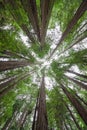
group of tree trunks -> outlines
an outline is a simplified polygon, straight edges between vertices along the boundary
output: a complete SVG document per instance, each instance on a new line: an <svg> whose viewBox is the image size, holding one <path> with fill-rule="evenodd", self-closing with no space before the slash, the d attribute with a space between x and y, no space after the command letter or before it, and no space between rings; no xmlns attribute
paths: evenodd
<svg viewBox="0 0 87 130"><path fill-rule="evenodd" d="M65 88L63 84L61 84L61 87L65 94L68 98L77 111L78 113L81 117L87 126L87 111L80 102L75 96L75 95L72 94L68 91L66 87Z"/></svg>
<svg viewBox="0 0 87 130"><path fill-rule="evenodd" d="M35 32L35 35L36 33L38 39L41 44L41 48L43 47L45 43L45 39L48 26L48 25L51 15L52 10L55 0L40 0L40 13L41 13L39 16L36 3L36 0L25 0L27 1L23 0L20 0L21 4L22 5L25 12L26 12L29 19L29 21L31 24ZM23 31L24 31L31 41L33 43L35 43L35 40L32 34L26 24L23 24L19 25ZM20 9L19 8L16 1L6 0L4 0L3 4L4 2L4 6L5 5L9 3L10 5L15 12L16 9ZM18 17L17 15L10 10L10 12L17 23L19 24ZM40 19L40 23L39 21Z"/></svg>
<svg viewBox="0 0 87 130"><path fill-rule="evenodd" d="M85 12L87 9L87 0L83 0L76 12L71 20L68 24L60 39L57 45L52 52L49 58L51 58L51 57L55 52L57 49L62 43L67 36L71 31L75 25L76 25L78 21ZM78 40L81 40L85 37L82 38ZM77 40L77 42L78 42L78 41ZM75 43L74 42L74 44L75 44Z"/></svg>
<svg viewBox="0 0 87 130"><path fill-rule="evenodd" d="M11 129L12 126L14 126L14 121L16 121L16 124L15 129L16 127L21 130L22 130L26 121L27 115L28 117L31 113L31 110L29 110L28 106L25 106L23 109L22 114L21 114L19 119L17 119L17 115L19 114L19 109L18 111L16 107L16 109L13 113L11 117L8 119L7 120L2 129L0 130L7 130Z"/></svg>
<svg viewBox="0 0 87 130"><path fill-rule="evenodd" d="M4 71L18 68L30 65L30 64L32 64L27 61L22 60L20 61L16 60L14 61L0 61L0 72Z"/></svg>
<svg viewBox="0 0 87 130"><path fill-rule="evenodd" d="M15 87L16 87L16 86L20 81L28 78L31 73L33 73L33 70L30 74L30 72L26 73L18 74L20 75L15 76L8 78L10 77L6 78L5 77L5 81L4 78L2 83L1 81L0 88L0 98L4 96L6 94L12 89ZM23 74L23 75L22 76L22 74Z"/></svg>
<svg viewBox="0 0 87 130"><path fill-rule="evenodd" d="M35 110L33 123L32 128L32 130L48 130L48 122L47 118L46 105L46 99L45 88L44 77L43 75L41 85L39 91L39 96L38 96Z"/></svg>

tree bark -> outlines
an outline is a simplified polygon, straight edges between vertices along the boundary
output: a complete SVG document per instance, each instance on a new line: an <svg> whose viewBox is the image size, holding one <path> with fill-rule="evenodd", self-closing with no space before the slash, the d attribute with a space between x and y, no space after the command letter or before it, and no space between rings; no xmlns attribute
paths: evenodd
<svg viewBox="0 0 87 130"><path fill-rule="evenodd" d="M26 79L29 75L31 73L28 73L22 76L16 81L15 81L10 85L2 91L0 93L0 98L4 96L6 94L12 89L15 87L16 87L17 83L18 83L22 80Z"/></svg>
<svg viewBox="0 0 87 130"><path fill-rule="evenodd" d="M86 21L76 32L74 35L75 39L79 38L78 37L77 33L78 35L80 31L81 32L84 27L86 28L85 25L86 27L87 23ZM77 36L76 37L76 35L77 35Z"/></svg>
<svg viewBox="0 0 87 130"><path fill-rule="evenodd" d="M84 89L87 90L87 85L81 82L74 79L67 76L66 76L68 79L72 81L79 86Z"/></svg>
<svg viewBox="0 0 87 130"><path fill-rule="evenodd" d="M0 72L4 71L18 68L30 65L30 63L26 61L22 60L23 61L0 61Z"/></svg>
<svg viewBox="0 0 87 130"><path fill-rule="evenodd" d="M29 20L30 21L33 28L37 36L39 41L40 41L40 33L39 22L38 15L37 11L36 0L31 1L33 0L28 0L24 1L26 0L21 0L21 3L24 9L28 16Z"/></svg>
<svg viewBox="0 0 87 130"><path fill-rule="evenodd" d="M70 130L73 130L72 126L70 122L68 122L70 127Z"/></svg>
<svg viewBox="0 0 87 130"><path fill-rule="evenodd" d="M45 90L44 77L45 76L43 76L40 89L39 97L39 101L37 102L39 102L38 107L37 119L36 126L36 130L48 130L48 123L47 118L46 105L46 101Z"/></svg>
<svg viewBox="0 0 87 130"><path fill-rule="evenodd" d="M87 107L87 104L81 97L76 94L75 94L78 99L82 102L83 102L83 105L84 103Z"/></svg>
<svg viewBox="0 0 87 130"><path fill-rule="evenodd" d="M63 51L59 54L59 55L70 49L75 45L82 41L83 40L87 37L87 34L84 35L77 40L68 47ZM87 30L86 31L87 33Z"/></svg>
<svg viewBox="0 0 87 130"><path fill-rule="evenodd" d="M66 107L70 114L70 115L72 118L78 130L82 130L78 123L77 122L72 112L66 103Z"/></svg>
<svg viewBox="0 0 87 130"><path fill-rule="evenodd" d="M33 45L34 43L35 45L35 41L36 42L28 28L25 24L23 24L20 26L21 28L26 34L31 41ZM30 42L29 41L29 43L30 43Z"/></svg>
<svg viewBox="0 0 87 130"><path fill-rule="evenodd" d="M12 116L8 119L1 130L9 130L12 124L14 119L17 112L15 111Z"/></svg>
<svg viewBox="0 0 87 130"><path fill-rule="evenodd" d="M10 79L12 76L7 76L7 77L0 79L0 83L5 81L6 80ZM14 74L13 76L15 76Z"/></svg>
<svg viewBox="0 0 87 130"><path fill-rule="evenodd" d="M65 121L64 120L64 125L66 130L69 130L67 125Z"/></svg>
<svg viewBox="0 0 87 130"><path fill-rule="evenodd" d="M51 15L52 10L55 0L40 0L41 14L41 29L40 33L41 37L41 47L43 47L45 43L45 38L48 26Z"/></svg>
<svg viewBox="0 0 87 130"><path fill-rule="evenodd" d="M38 106L38 98L37 98L35 110L33 120L32 126L32 130L35 130L36 128L36 117Z"/></svg>
<svg viewBox="0 0 87 130"><path fill-rule="evenodd" d="M13 14L12 10L9 9L10 12L14 19L20 27L26 34L33 44L34 42L35 44L35 39L33 37L31 33L26 25L27 24L22 24L20 25L18 20L18 16L14 13ZM5 5L9 3L13 10L15 10L19 9L19 7L17 3L15 2L17 1L7 0L2 1L4 2L4 6ZM21 17L21 14L20 15Z"/></svg>
<svg viewBox="0 0 87 130"><path fill-rule="evenodd" d="M4 126L1 130L8 130L9 127L11 123L12 118L9 118L6 122Z"/></svg>
<svg viewBox="0 0 87 130"><path fill-rule="evenodd" d="M5 54L9 57L7 58L11 57L9 58L20 58L25 60L29 60L29 59L25 57L21 54L14 52L13 52L9 50L6 50L2 53Z"/></svg>
<svg viewBox="0 0 87 130"><path fill-rule="evenodd" d="M67 97L75 108L80 116L82 118L86 125L87 125L87 111L82 105L77 98L68 91L64 86L64 85L61 84L61 87L64 92L65 93Z"/></svg>
<svg viewBox="0 0 87 130"><path fill-rule="evenodd" d="M9 79L8 79L2 83L0 85L0 90L1 92L3 88L4 90L6 86L10 86L8 85L14 82L15 79L16 81L17 77L14 76L12 77Z"/></svg>
<svg viewBox="0 0 87 130"><path fill-rule="evenodd" d="M87 9L87 0L83 0L76 12L72 19L71 20L68 24L67 27L63 33L57 45L52 52L49 58L52 56L59 46L61 44L62 44L63 41L69 33L70 33L72 29L75 25L75 23L76 25L78 21L85 12Z"/></svg>
<svg viewBox="0 0 87 130"><path fill-rule="evenodd" d="M80 74L71 70L67 70L67 72L71 73L83 78L87 79L87 76L82 74Z"/></svg>
<svg viewBox="0 0 87 130"><path fill-rule="evenodd" d="M20 130L22 130L20 129L24 127L23 126L26 120L26 118L30 113L31 115L31 111L28 110L27 107L25 107L21 116L18 122L20 123L18 123L19 125Z"/></svg>

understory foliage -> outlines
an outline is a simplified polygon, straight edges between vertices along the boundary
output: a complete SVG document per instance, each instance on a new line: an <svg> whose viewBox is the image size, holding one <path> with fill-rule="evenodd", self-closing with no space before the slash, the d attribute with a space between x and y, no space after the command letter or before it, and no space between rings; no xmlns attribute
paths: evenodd
<svg viewBox="0 0 87 130"><path fill-rule="evenodd" d="M48 0L0 0L0 129L3 130L67 130L87 130L87 0L66 0Z"/></svg>

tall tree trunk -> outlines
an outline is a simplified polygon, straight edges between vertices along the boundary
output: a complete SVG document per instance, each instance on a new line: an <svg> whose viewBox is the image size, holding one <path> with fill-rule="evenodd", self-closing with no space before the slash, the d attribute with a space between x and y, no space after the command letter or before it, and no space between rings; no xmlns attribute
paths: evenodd
<svg viewBox="0 0 87 130"><path fill-rule="evenodd" d="M17 76L15 75L11 75L13 76L8 76L4 78L0 79L0 83L5 81L9 79L14 76Z"/></svg>
<svg viewBox="0 0 87 130"><path fill-rule="evenodd" d="M14 80L16 82L22 75L26 75L26 73L19 73L21 74L12 75L14 76L9 76L6 78L2 79L2 82L0 84L0 91L2 91L2 89L6 89L4 88L12 84L13 82L14 84Z"/></svg>
<svg viewBox="0 0 87 130"><path fill-rule="evenodd" d="M83 102L83 105L84 103L87 107L87 102L84 101L81 97L76 94L75 94L78 99L82 102Z"/></svg>
<svg viewBox="0 0 87 130"><path fill-rule="evenodd" d="M63 41L66 37L71 31L75 25L76 25L78 21L85 12L87 9L87 0L83 0L76 12L72 19L71 20L68 24L67 27L63 33L57 45L52 52L49 58L52 56L59 46Z"/></svg>
<svg viewBox="0 0 87 130"><path fill-rule="evenodd" d="M20 122L18 124L20 125L18 125L20 129L21 130L21 127L22 129L25 122L28 115L31 114L31 111L28 110L27 107L25 107L21 116L18 122Z"/></svg>
<svg viewBox="0 0 87 130"><path fill-rule="evenodd" d="M80 38L85 39L87 36L86 37L87 33L87 29L83 29L85 30L81 31L81 33L79 33L76 37L72 36L74 37L73 41L76 41L80 39ZM82 40L81 39L81 41L82 41Z"/></svg>
<svg viewBox="0 0 87 130"><path fill-rule="evenodd" d="M15 79L16 81L17 77L14 76L9 79L5 81L0 84L0 91L10 84L14 82Z"/></svg>
<svg viewBox="0 0 87 130"><path fill-rule="evenodd" d="M38 98L37 98L35 110L33 120L32 126L32 130L35 130L36 128L36 117L38 106Z"/></svg>
<svg viewBox="0 0 87 130"><path fill-rule="evenodd" d="M23 24L19 27L21 27L21 29L25 32L29 39L30 41L31 39L32 44L35 44L36 41L35 41L34 37L33 37L31 32L29 31L28 27L24 24ZM30 43L30 42L29 41L29 43Z"/></svg>
<svg viewBox="0 0 87 130"><path fill-rule="evenodd" d="M80 79L76 77L75 78L76 80L80 80L80 82L83 82L87 84L87 81L83 80L84 79Z"/></svg>
<svg viewBox="0 0 87 130"><path fill-rule="evenodd" d="M59 54L59 55L70 49L75 45L81 42L82 45L82 42L81 41L85 39L87 36L87 34L86 34L84 35L77 40L68 47L63 51ZM87 33L87 30L86 31Z"/></svg>
<svg viewBox="0 0 87 130"><path fill-rule="evenodd" d="M87 85L81 82L74 79L67 76L66 76L68 79L72 81L79 86L84 89L87 90Z"/></svg>
<svg viewBox="0 0 87 130"><path fill-rule="evenodd" d="M65 121L64 120L64 125L66 130L69 130L67 125Z"/></svg>
<svg viewBox="0 0 87 130"><path fill-rule="evenodd" d="M29 60L29 59L25 57L21 54L14 52L13 52L9 50L6 50L2 53L5 54L11 58L20 58L25 60Z"/></svg>
<svg viewBox="0 0 87 130"><path fill-rule="evenodd" d="M82 118L86 125L87 125L87 111L82 105L77 98L68 91L64 86L64 85L61 84L61 87L64 92L68 98L75 108L80 116Z"/></svg>
<svg viewBox="0 0 87 130"><path fill-rule="evenodd" d="M41 47L43 47L45 43L45 38L48 26L51 15L52 10L55 0L40 0L41 14L41 29L40 33L41 37Z"/></svg>
<svg viewBox="0 0 87 130"><path fill-rule="evenodd" d="M68 123L70 127L70 130L74 130L72 127L71 123L69 121Z"/></svg>
<svg viewBox="0 0 87 130"><path fill-rule="evenodd" d="M19 10L19 7L17 3L15 2L17 1L7 0L3 0L3 2L5 6L9 3L12 8L12 9L11 11L9 8L9 10L14 19L20 27L26 34L30 40L34 43L35 43L35 41L31 33L26 25L27 24L22 24L20 25L18 18L18 17L15 13L14 14L12 10L17 10L18 8ZM21 17L21 14L20 15Z"/></svg>
<svg viewBox="0 0 87 130"><path fill-rule="evenodd" d="M11 123L12 118L9 118L6 122L4 126L1 130L8 130L9 127Z"/></svg>
<svg viewBox="0 0 87 130"><path fill-rule="evenodd" d="M87 23L86 21L76 32L73 37L75 37L76 40L78 37L77 33L78 35L80 33L81 35L80 31L81 33L83 28L83 31L85 27L86 29L85 25L86 27Z"/></svg>
<svg viewBox="0 0 87 130"><path fill-rule="evenodd" d="M27 6L28 4L27 8L28 6L28 11L27 12L32 25L34 30L35 30L36 33L39 41L40 41L40 31L39 24L38 15L37 11L36 0L31 1L33 0L27 0Z"/></svg>
<svg viewBox="0 0 87 130"><path fill-rule="evenodd" d="M30 63L26 61L22 60L24 61L0 61L0 72L4 71L18 68L30 65Z"/></svg>
<svg viewBox="0 0 87 130"><path fill-rule="evenodd" d="M12 116L8 119L1 130L10 130L10 128L16 115L17 111L15 111Z"/></svg>
<svg viewBox="0 0 87 130"><path fill-rule="evenodd" d="M40 88L39 98L38 102L39 102L38 106L37 119L36 126L36 130L48 130L48 123L47 118L46 105L46 101L45 88L44 80L44 76L43 76Z"/></svg>
<svg viewBox="0 0 87 130"><path fill-rule="evenodd" d="M72 112L66 103L66 107L70 114L70 115L72 118L78 130L82 130L78 123L77 122Z"/></svg>
<svg viewBox="0 0 87 130"><path fill-rule="evenodd" d="M83 78L87 79L87 75L80 74L71 70L67 70L67 72L71 73Z"/></svg>
<svg viewBox="0 0 87 130"><path fill-rule="evenodd" d="M20 81L25 79L28 78L28 77L30 73L28 73L24 75L19 78L19 79L15 81L10 85L2 91L0 93L0 98L4 96L6 94L12 89L15 87L16 87L17 83L21 82Z"/></svg>

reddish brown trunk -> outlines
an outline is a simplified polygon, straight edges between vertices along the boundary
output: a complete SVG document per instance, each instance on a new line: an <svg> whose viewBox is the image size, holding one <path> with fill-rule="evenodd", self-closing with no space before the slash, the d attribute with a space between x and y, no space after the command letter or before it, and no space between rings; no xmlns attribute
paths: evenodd
<svg viewBox="0 0 87 130"><path fill-rule="evenodd" d="M0 98L4 96L6 94L12 89L15 87L16 87L17 83L18 83L22 80L26 79L29 75L29 73L26 74L22 76L16 81L15 81L10 85L2 91L0 93Z"/></svg>
<svg viewBox="0 0 87 130"><path fill-rule="evenodd" d="M52 10L55 0L40 0L41 12L41 32L40 30L41 37L41 46L43 47L45 43L45 38L48 26L51 15Z"/></svg>
<svg viewBox="0 0 87 130"><path fill-rule="evenodd" d="M86 125L87 125L87 110L85 109L84 108L77 98L73 95L72 95L62 84L61 87L64 92L68 98L75 108L80 116L82 118Z"/></svg>
<svg viewBox="0 0 87 130"><path fill-rule="evenodd" d="M48 123L47 119L46 106L46 101L45 90L44 77L43 75L41 86L40 89L39 99L38 103L39 101L38 107L37 120L36 126L36 130L48 130Z"/></svg>
<svg viewBox="0 0 87 130"><path fill-rule="evenodd" d="M83 102L83 105L84 103L87 107L87 104L81 97L76 94L75 94L78 99L82 102Z"/></svg>
<svg viewBox="0 0 87 130"><path fill-rule="evenodd" d="M79 86L84 89L87 90L87 85L86 85L83 83L74 79L67 76L66 76L68 79L72 81Z"/></svg>
<svg viewBox="0 0 87 130"><path fill-rule="evenodd" d="M20 26L19 22L18 18L19 19L17 15L10 10L9 10L11 14L17 23L26 34L29 38L31 41L35 43L35 41L32 35L31 34L31 33L25 24L21 24ZM13 10L15 10L19 9L19 7L17 3L15 2L17 1L8 0L4 0L4 4L8 4L9 3ZM20 15L21 17L21 14Z"/></svg>
<svg viewBox="0 0 87 130"><path fill-rule="evenodd" d="M62 36L59 41L57 45L53 51L50 56L51 57L57 49L62 42L70 32L74 26L76 24L77 24L78 21L85 12L87 9L87 0L83 0L76 12L75 14L67 26L67 27L62 35Z"/></svg>
<svg viewBox="0 0 87 130"><path fill-rule="evenodd" d="M67 72L71 73L83 78L87 79L87 76L82 74L80 74L71 70L67 70Z"/></svg>
<svg viewBox="0 0 87 130"><path fill-rule="evenodd" d="M15 79L16 81L17 77L13 77L9 79L0 84L0 91L10 84L14 82Z"/></svg>
<svg viewBox="0 0 87 130"><path fill-rule="evenodd" d="M22 130L20 129L24 127L23 126L26 120L26 118L30 113L31 115L31 111L28 111L27 107L25 107L23 112L18 122L19 122L19 126L20 130Z"/></svg>
<svg viewBox="0 0 87 130"><path fill-rule="evenodd" d="M76 80L80 80L80 82L83 82L87 84L87 81L83 80L84 79L75 78Z"/></svg>
<svg viewBox="0 0 87 130"><path fill-rule="evenodd" d="M64 120L64 125L66 130L69 130L67 125L65 121Z"/></svg>
<svg viewBox="0 0 87 130"><path fill-rule="evenodd" d="M76 120L69 107L68 106L67 104L66 107L68 110L70 114L70 115L72 118L74 122L78 129L78 130L82 130Z"/></svg>
<svg viewBox="0 0 87 130"><path fill-rule="evenodd" d="M0 56L0 58L10 58L10 56L5 55L1 55L3 56Z"/></svg>
<svg viewBox="0 0 87 130"><path fill-rule="evenodd" d="M76 40L78 38L78 35L77 34L79 34L79 32L82 32L82 33L80 33L81 35L83 32L82 32L82 28L84 30L84 27L86 28L85 26L87 25L87 22L81 26L76 32L73 37L75 37Z"/></svg>
<svg viewBox="0 0 87 130"><path fill-rule="evenodd" d="M36 128L36 115L38 107L38 97L37 100L35 110L33 119L32 130L35 130Z"/></svg>
<svg viewBox="0 0 87 130"><path fill-rule="evenodd" d="M0 61L0 71L4 71L14 69L21 67L28 66L30 63L26 61Z"/></svg>
<svg viewBox="0 0 87 130"><path fill-rule="evenodd" d="M6 128L9 128L11 120L13 119L11 118L9 118L6 122L4 126L1 130L9 130Z"/></svg>
<svg viewBox="0 0 87 130"><path fill-rule="evenodd" d="M33 44L35 43L35 39L33 37L31 33L25 24L23 24L22 23L21 28L26 34ZM30 43L30 42L29 41L29 43Z"/></svg>
<svg viewBox="0 0 87 130"><path fill-rule="evenodd" d="M20 58L25 60L29 60L29 59L23 56L21 55L23 54L19 54L15 52L13 52L9 50L6 50L2 53L5 54L10 57L12 58L16 57L14 58Z"/></svg>
<svg viewBox="0 0 87 130"><path fill-rule="evenodd" d="M0 79L0 82L4 82L4 81L9 79L13 76L9 76L7 77L6 77L2 79ZM14 76L15 76L15 75L14 74Z"/></svg>
<svg viewBox="0 0 87 130"><path fill-rule="evenodd" d="M31 1L33 0L27 0L27 3L28 7L27 5L28 9L27 11L29 12L27 12L31 23L33 27L33 28L35 31L40 42L40 35L39 22L38 17L36 4L36 0Z"/></svg>
<svg viewBox="0 0 87 130"><path fill-rule="evenodd" d="M69 126L70 126L70 130L73 130L72 126L70 122L68 122Z"/></svg>
<svg viewBox="0 0 87 130"><path fill-rule="evenodd" d="M70 49L75 45L82 41L83 40L87 37L87 34L83 36L76 41L72 44L59 54L59 55ZM82 44L82 43L81 42L81 44Z"/></svg>
<svg viewBox="0 0 87 130"><path fill-rule="evenodd" d="M74 41L76 41L79 40L81 37L83 38L84 37L84 39L87 37L86 35L87 35L87 29L84 29L84 31L83 32L81 31L82 32L75 37L73 36L74 37ZM84 37L85 36L85 37Z"/></svg>
<svg viewBox="0 0 87 130"><path fill-rule="evenodd" d="M12 116L8 119L1 130L10 130L10 128L12 124L16 114L16 111L15 111Z"/></svg>
<svg viewBox="0 0 87 130"><path fill-rule="evenodd" d="M12 76L8 76L8 77L1 80L2 83L0 83L0 91L2 91L2 89L6 89L4 88L12 84L12 82L13 84L15 80L16 81L23 75L25 75L25 73L20 73L22 74L17 74Z"/></svg>

